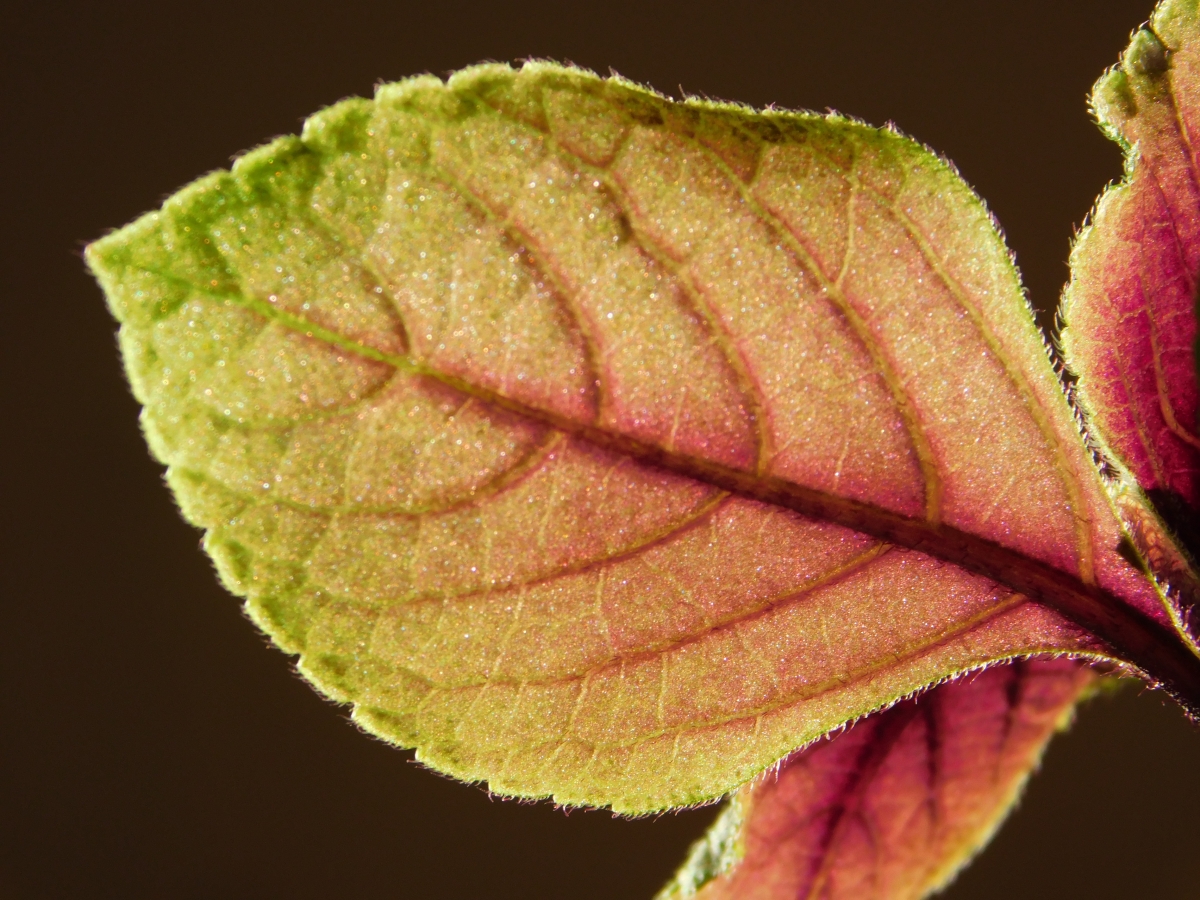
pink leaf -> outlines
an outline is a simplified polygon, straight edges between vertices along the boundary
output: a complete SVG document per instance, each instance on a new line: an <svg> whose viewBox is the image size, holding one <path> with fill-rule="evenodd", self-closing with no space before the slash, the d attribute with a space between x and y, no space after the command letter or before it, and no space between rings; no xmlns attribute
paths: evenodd
<svg viewBox="0 0 1200 900"><path fill-rule="evenodd" d="M1052 734L1065 723L1074 702L1095 676L1075 661L1020 660L942 685L862 721L843 732L796 752L763 778L743 788L708 838L697 845L688 866L664 892L663 899L696 895L704 900L787 898L818 900L912 900L944 885L984 845L1011 806Z"/></svg>
<svg viewBox="0 0 1200 900"><path fill-rule="evenodd" d="M1078 391L1092 431L1124 463L1176 536L1195 553L1197 547L1196 514L1200 507L1200 438L1197 434L1198 395L1194 353L1197 330L1195 301L1200 260L1200 108L1197 104L1200 55L1196 49L1198 25L1192 3L1162 3L1147 26L1136 33L1120 63L1097 83L1092 101L1103 128L1126 148L1130 177L1104 194L1072 255L1072 280L1064 300L1064 349L1070 368L1079 375ZM1122 499L1123 510L1140 551L1156 574L1183 595L1178 617L1186 621L1197 592L1195 572L1135 489Z"/></svg>

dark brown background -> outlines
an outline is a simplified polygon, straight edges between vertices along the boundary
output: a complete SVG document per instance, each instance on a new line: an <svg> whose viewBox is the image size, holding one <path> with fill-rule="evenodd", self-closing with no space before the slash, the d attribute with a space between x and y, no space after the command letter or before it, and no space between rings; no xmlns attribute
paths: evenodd
<svg viewBox="0 0 1200 900"><path fill-rule="evenodd" d="M119 368L110 319L78 256L81 243L157 204L167 193L273 135L297 130L304 115L350 94L369 95L375 82L492 59L545 56L621 73L659 88L788 107L835 108L878 124L889 120L953 158L1005 226L1037 304L1050 308L1065 277L1069 237L1101 186L1120 172L1118 152L1089 124L1085 92L1149 11L1149 0L1050 2L747 2L735 3L226 3L9 3L0 22L5 83L2 274L3 616L0 620L1 896L18 898L161 897L649 898L712 816L711 810L634 822L489 799L481 790L447 782L350 727L345 710L321 701L240 615L237 602L218 587L193 531L177 514L136 428L137 411ZM946 896L953 898L1193 898L1200 894L1200 734L1156 698L1133 691L1085 709L1073 734L1056 742L1022 806L992 847Z"/></svg>

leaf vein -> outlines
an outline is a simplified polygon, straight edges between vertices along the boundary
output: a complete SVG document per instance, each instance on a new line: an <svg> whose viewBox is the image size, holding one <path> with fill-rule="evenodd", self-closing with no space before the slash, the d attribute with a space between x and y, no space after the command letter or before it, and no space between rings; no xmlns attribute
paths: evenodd
<svg viewBox="0 0 1200 900"><path fill-rule="evenodd" d="M1025 405L1058 461L1058 474L1075 514L1076 550L1079 577L1086 584L1093 584L1095 579L1092 526L1076 475L1061 441L1058 437L1027 377L1010 359L1002 343L968 293L946 268L944 263L921 228L901 209L893 202L877 193L881 200L888 205L906 230L913 238L925 259L962 308L970 317L989 348L1004 368L1011 382L1025 400Z"/></svg>
<svg viewBox="0 0 1200 900"><path fill-rule="evenodd" d="M851 332L873 361L877 372L887 386L903 423L924 481L926 520L935 524L941 520L942 481L931 445L908 395L880 341L875 338L866 322L850 302L837 283L830 280L794 232L763 205L753 191L719 155L695 139L681 136L706 157L733 184L747 206L761 222L781 238L800 265L816 279L849 326Z"/></svg>

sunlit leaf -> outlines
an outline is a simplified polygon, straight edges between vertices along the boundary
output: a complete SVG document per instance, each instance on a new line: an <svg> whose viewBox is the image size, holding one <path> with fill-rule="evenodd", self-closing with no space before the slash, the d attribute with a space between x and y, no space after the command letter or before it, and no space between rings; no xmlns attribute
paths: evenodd
<svg viewBox="0 0 1200 900"><path fill-rule="evenodd" d="M249 613L329 696L354 703L356 721L444 771L506 793L640 812L705 801L734 788L821 734L953 674L1016 656L1049 651L1126 660L1185 698L1200 697L1196 659L1172 638L1162 597L1120 550L1125 536L1033 324L1010 259L984 208L948 165L905 137L843 119L666 100L630 84L544 63L515 70L494 65L382 86L373 101L349 100L310 118L301 138L283 138L186 188L155 212L89 248L88 258L122 324L121 343L150 444L229 588L247 599Z"/></svg>
<svg viewBox="0 0 1200 900"><path fill-rule="evenodd" d="M1070 660L1019 661L936 687L796 753L741 791L660 899L741 900L916 900L945 885L965 862L985 844L1013 802L1053 733L1065 724L1076 699L1093 681L1089 670Z"/></svg>
<svg viewBox="0 0 1200 900"><path fill-rule="evenodd" d="M1093 104L1103 128L1126 148L1129 177L1103 194L1072 255L1072 281L1064 299L1064 349L1070 368L1079 376L1078 391L1092 428L1131 473L1179 538L1196 553L1200 548L1200 443L1197 427L1198 398L1194 348L1197 338L1197 279L1200 268L1200 173L1196 156L1200 135L1200 27L1195 1L1162 3L1148 24L1136 32L1120 64L1104 76L1095 86ZM1124 503L1134 536L1153 569L1184 596L1183 619L1198 598L1195 573L1154 515L1131 490Z"/></svg>

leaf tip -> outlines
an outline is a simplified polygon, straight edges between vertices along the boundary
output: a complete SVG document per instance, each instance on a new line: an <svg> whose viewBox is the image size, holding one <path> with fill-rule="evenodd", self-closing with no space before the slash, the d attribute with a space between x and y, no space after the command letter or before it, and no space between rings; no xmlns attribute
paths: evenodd
<svg viewBox="0 0 1200 900"><path fill-rule="evenodd" d="M685 861L674 877L663 887L653 900L681 900L695 896L705 885L733 869L742 859L745 851L744 828L746 809L742 791L732 796L727 807L721 813L705 835L691 846Z"/></svg>
<svg viewBox="0 0 1200 900"><path fill-rule="evenodd" d="M1134 33L1122 61L1126 71L1133 75L1156 76L1165 73L1170 65L1169 50L1151 25L1146 25Z"/></svg>

